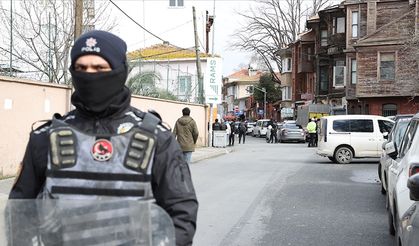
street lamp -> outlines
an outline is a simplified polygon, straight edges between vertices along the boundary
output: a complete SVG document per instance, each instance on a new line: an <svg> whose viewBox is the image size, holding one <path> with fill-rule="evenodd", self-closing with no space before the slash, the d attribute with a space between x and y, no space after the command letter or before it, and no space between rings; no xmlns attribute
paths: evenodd
<svg viewBox="0 0 419 246"><path fill-rule="evenodd" d="M256 89L264 93L264 119L266 119L266 95L267 93L266 88L255 86L257 85L251 85L246 88L246 89L249 93L253 94L253 89Z"/></svg>

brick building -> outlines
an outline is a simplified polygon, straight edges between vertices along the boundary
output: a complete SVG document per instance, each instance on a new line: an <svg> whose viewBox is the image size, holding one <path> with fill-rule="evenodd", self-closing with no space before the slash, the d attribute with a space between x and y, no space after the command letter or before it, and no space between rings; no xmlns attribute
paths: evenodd
<svg viewBox="0 0 419 246"><path fill-rule="evenodd" d="M405 42L411 38L418 24L417 15L418 4L407 1L365 1L361 2L353 0L345 1L347 23L346 48L347 79L346 90L349 114L362 114L389 115L419 112L419 99L414 97L419 95L418 80L418 64Z"/></svg>

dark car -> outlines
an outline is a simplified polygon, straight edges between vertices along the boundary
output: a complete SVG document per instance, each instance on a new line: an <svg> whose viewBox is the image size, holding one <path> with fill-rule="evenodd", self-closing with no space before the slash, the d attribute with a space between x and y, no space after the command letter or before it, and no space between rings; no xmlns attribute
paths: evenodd
<svg viewBox="0 0 419 246"><path fill-rule="evenodd" d="M278 131L278 141L282 143L283 142L290 142L292 141L305 143L305 132L303 128L299 125L290 123L286 123L281 125Z"/></svg>

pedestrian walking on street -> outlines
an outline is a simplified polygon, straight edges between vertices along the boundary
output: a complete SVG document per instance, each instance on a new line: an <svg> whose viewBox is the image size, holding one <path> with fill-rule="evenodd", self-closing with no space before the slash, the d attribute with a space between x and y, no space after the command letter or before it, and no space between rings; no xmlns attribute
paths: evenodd
<svg viewBox="0 0 419 246"><path fill-rule="evenodd" d="M277 137L277 125L275 121L272 121L271 125L272 127L270 131L270 135L269 142L272 143L276 143L278 142Z"/></svg>
<svg viewBox="0 0 419 246"><path fill-rule="evenodd" d="M177 120L174 127L173 132L175 136L178 141L183 152L184 157L188 164L190 164L192 153L195 149L195 145L197 141L198 137L198 131L196 123L194 119L190 115L190 109L186 106L182 111L183 116Z"/></svg>
<svg viewBox="0 0 419 246"><path fill-rule="evenodd" d="M246 125L244 121L244 119L243 117L240 121L239 126L239 144L240 144L242 139L243 139L242 143L245 144L245 140L247 129Z"/></svg>
<svg viewBox="0 0 419 246"><path fill-rule="evenodd" d="M232 120L230 124L230 129L229 142L229 146L234 146L235 139L235 135L237 130L236 129L235 120Z"/></svg>
<svg viewBox="0 0 419 246"><path fill-rule="evenodd" d="M9 197L11 199L97 199L104 200L110 198L153 201L169 214L175 226L176 245L191 245L196 228L198 204L191 178L188 164L183 157L178 143L169 129L163 125L159 119L150 113L143 112L130 105L131 93L125 84L128 75L127 46L123 40L109 32L94 30L83 34L75 42L71 50L71 65L69 69L72 77L72 82L75 90L71 97L71 102L76 108L63 116L55 114L51 120L31 132L25 153ZM43 245L38 236L34 235L25 242L18 245ZM21 233L13 232L19 238ZM196 142L197 133L193 134ZM25 232L25 227L19 229ZM26 216L24 213L17 216Z"/></svg>

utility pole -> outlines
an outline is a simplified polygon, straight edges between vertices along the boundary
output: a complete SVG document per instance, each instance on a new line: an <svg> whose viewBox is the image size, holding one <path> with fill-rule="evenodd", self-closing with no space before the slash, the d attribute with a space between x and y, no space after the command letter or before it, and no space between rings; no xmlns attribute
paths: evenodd
<svg viewBox="0 0 419 246"><path fill-rule="evenodd" d="M253 87L255 89L256 89L264 93L264 119L266 119L266 110L267 106L266 108L267 101L266 97L267 93L266 88L259 87L255 85L252 85L254 86L250 86Z"/></svg>
<svg viewBox="0 0 419 246"><path fill-rule="evenodd" d="M13 53L13 6L13 2L14 1L10 0L10 56L9 73L10 78L12 75L12 69L13 61L12 63Z"/></svg>
<svg viewBox="0 0 419 246"><path fill-rule="evenodd" d="M193 17L194 33L195 41L196 61L197 70L198 82L198 94L199 99L198 100L200 104L203 104L204 102L203 86L203 82L201 70L201 64L199 52L198 37L197 30L196 17L196 13L194 5L192 8L193 12Z"/></svg>
<svg viewBox="0 0 419 246"><path fill-rule="evenodd" d="M83 20L83 0L75 0L75 19L74 36L74 40L75 40L82 34Z"/></svg>

